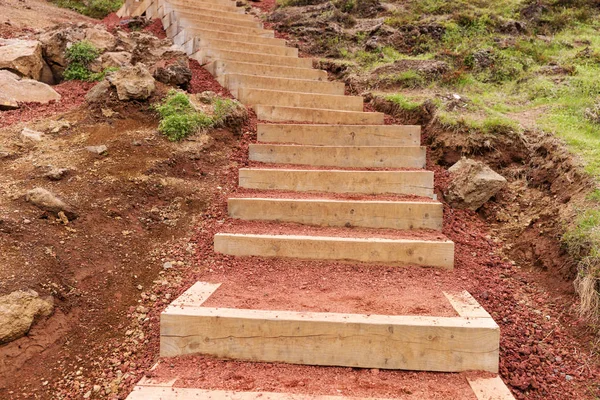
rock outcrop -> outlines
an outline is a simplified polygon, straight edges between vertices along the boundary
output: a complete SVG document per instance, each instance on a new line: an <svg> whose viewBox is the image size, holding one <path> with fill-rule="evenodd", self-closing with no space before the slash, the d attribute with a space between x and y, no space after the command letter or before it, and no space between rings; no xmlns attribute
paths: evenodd
<svg viewBox="0 0 600 400"><path fill-rule="evenodd" d="M32 79L27 79L21 78L17 75L5 70L0 70L0 92L4 97L13 101L14 102L28 102L47 103L51 101L60 100L61 96L53 88L46 84Z"/></svg>
<svg viewBox="0 0 600 400"><path fill-rule="evenodd" d="M39 41L33 40L7 39L0 39L0 69L7 69L17 74L22 77L37 80L44 78L44 69L48 67L42 57L42 45Z"/></svg>
<svg viewBox="0 0 600 400"><path fill-rule="evenodd" d="M451 174L452 180L448 187L444 196L447 202L454 207L475 210L479 208L504 187L507 183L506 179L481 162L463 158L448 169Z"/></svg>
<svg viewBox="0 0 600 400"><path fill-rule="evenodd" d="M29 330L34 322L37 318L50 315L53 311L53 303L52 298L44 299L40 298L37 292L32 290L22 291L16 291L4 296L0 296L0 344L8 343L25 335Z"/></svg>
<svg viewBox="0 0 600 400"><path fill-rule="evenodd" d="M38 187L27 192L25 196L25 200L43 210L54 214L58 217L61 212L70 220L76 219L78 215L73 208L57 197L48 190Z"/></svg>
<svg viewBox="0 0 600 400"><path fill-rule="evenodd" d="M123 68L111 74L106 78L110 84L116 88L118 99L122 101L133 100L144 100L151 96L155 89L155 80L148 70L143 65L139 64L135 66Z"/></svg>

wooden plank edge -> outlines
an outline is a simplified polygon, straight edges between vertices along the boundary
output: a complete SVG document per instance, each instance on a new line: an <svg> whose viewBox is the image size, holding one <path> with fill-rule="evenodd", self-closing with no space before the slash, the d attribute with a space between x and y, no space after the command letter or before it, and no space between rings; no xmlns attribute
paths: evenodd
<svg viewBox="0 0 600 400"><path fill-rule="evenodd" d="M492 318L490 314L477 302L470 293L466 291L460 292L443 292L444 296L446 297L452 306L461 317L470 318Z"/></svg>
<svg viewBox="0 0 600 400"><path fill-rule="evenodd" d="M467 378L469 384L478 400L516 400L506 385L502 380L500 376L497 376L493 378Z"/></svg>
<svg viewBox="0 0 600 400"><path fill-rule="evenodd" d="M221 283L214 283L202 282L198 281L193 285L170 304L167 309L173 308L192 307L200 307L221 285Z"/></svg>

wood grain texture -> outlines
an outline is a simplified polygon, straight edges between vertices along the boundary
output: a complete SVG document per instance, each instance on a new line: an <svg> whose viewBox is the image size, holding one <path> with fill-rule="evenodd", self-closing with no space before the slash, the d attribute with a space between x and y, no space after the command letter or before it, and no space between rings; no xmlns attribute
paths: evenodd
<svg viewBox="0 0 600 400"><path fill-rule="evenodd" d="M409 125L404 126L392 125L352 125L346 126L342 125L284 124L258 124L257 129L258 142L289 143L309 145L355 146L419 146L421 127Z"/></svg>
<svg viewBox="0 0 600 400"><path fill-rule="evenodd" d="M259 104L266 105L275 105L285 107L317 108L333 110L363 112L363 98L360 96L350 96L307 93L280 90L280 91L243 87L238 88L238 99L243 103L254 107Z"/></svg>
<svg viewBox="0 0 600 400"><path fill-rule="evenodd" d="M349 146L318 146L296 145L260 144L249 144L249 160L270 163L278 163L317 166L367 168L411 168L420 169L425 167L426 157L426 147L403 147Z"/></svg>
<svg viewBox="0 0 600 400"><path fill-rule="evenodd" d="M402 266L418 266L437 267L447 269L454 269L454 243L450 241L438 241L367 238L349 238L314 236L274 235L232 234L219 233L214 236L214 248L216 252L230 255L241 256L282 257L305 259L336 260L344 260L386 264Z"/></svg>
<svg viewBox="0 0 600 400"><path fill-rule="evenodd" d="M478 400L515 400L515 398L499 376L491 378L467 379Z"/></svg>
<svg viewBox="0 0 600 400"><path fill-rule="evenodd" d="M497 372L498 367L499 327L490 319L485 318L468 320L458 317L395 316L230 309L224 308L192 307L174 308L169 307L161 316L161 356L168 357L190 354L207 354L222 358L299 364L454 372L472 370Z"/></svg>
<svg viewBox="0 0 600 400"><path fill-rule="evenodd" d="M316 124L365 125L371 125L384 124L384 114L376 112L364 112L346 111L330 110L314 108L304 108L286 107L267 105L258 105L255 109L258 119L277 122L286 121L296 121Z"/></svg>
<svg viewBox="0 0 600 400"><path fill-rule="evenodd" d="M364 171L330 170L275 169L265 168L239 168L239 186L252 189L297 191L304 192L309 191L343 193L381 194L410 194L420 196L433 196L433 172L424 170L418 171Z"/></svg>
<svg viewBox="0 0 600 400"><path fill-rule="evenodd" d="M463 291L456 293L450 293L444 292L445 297L446 297L453 307L461 317L470 318L492 318L488 312L482 307L479 304L467 291Z"/></svg>
<svg viewBox="0 0 600 400"><path fill-rule="evenodd" d="M443 208L441 203L433 202L360 201L348 200L256 198L228 198L228 209L230 217L245 220L260 220L302 223L306 225L343 227L348 226L405 230L420 229L431 229L441 231L443 220Z"/></svg>
<svg viewBox="0 0 600 400"><path fill-rule="evenodd" d="M260 62L243 62L232 60L215 60L204 67L214 76L218 77L228 73L240 73L259 76L274 77L280 77L300 79L307 79L319 81L327 81L327 74L325 71L307 68L297 68L265 64Z"/></svg>

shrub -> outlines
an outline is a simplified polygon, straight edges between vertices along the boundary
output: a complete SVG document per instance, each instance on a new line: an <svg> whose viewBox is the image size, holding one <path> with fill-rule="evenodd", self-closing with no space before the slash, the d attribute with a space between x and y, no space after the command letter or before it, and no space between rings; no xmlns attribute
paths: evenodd
<svg viewBox="0 0 600 400"><path fill-rule="evenodd" d="M95 60L100 55L100 51L93 46L89 41L81 41L76 43L75 43L70 47L66 49L66 58L69 64L63 74L64 80L85 80L83 81L91 80L93 74L89 69L89 64Z"/></svg>
<svg viewBox="0 0 600 400"><path fill-rule="evenodd" d="M214 126L215 120L206 114L196 111L185 93L175 91L171 90L163 102L155 106L154 108L160 116L159 131L166 136L171 141L178 141L194 133L200 129L204 129Z"/></svg>
<svg viewBox="0 0 600 400"><path fill-rule="evenodd" d="M101 19L105 17L109 14L118 10L123 5L123 0L92 0L88 1L74 0L55 0L54 3L60 7L71 9L89 17Z"/></svg>

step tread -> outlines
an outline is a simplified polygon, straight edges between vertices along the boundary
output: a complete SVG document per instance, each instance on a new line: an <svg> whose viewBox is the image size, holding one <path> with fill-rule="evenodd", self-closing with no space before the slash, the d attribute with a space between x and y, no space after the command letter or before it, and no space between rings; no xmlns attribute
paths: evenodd
<svg viewBox="0 0 600 400"><path fill-rule="evenodd" d="M226 73L231 73L226 70L241 70L246 72L251 71L256 71L252 76L273 77L286 77L290 75L294 76L298 76L302 75L307 76L312 76L312 81L326 81L327 77L327 73L325 71L308 68L302 68L250 62L231 60L218 60L218 59L209 63L206 67L213 75L220 76L224 75Z"/></svg>
<svg viewBox="0 0 600 400"><path fill-rule="evenodd" d="M319 146L287 144L249 144L250 160L266 163L275 163L317 166L346 167L359 168L416 168L421 169L425 167L426 159L426 148L421 146Z"/></svg>

